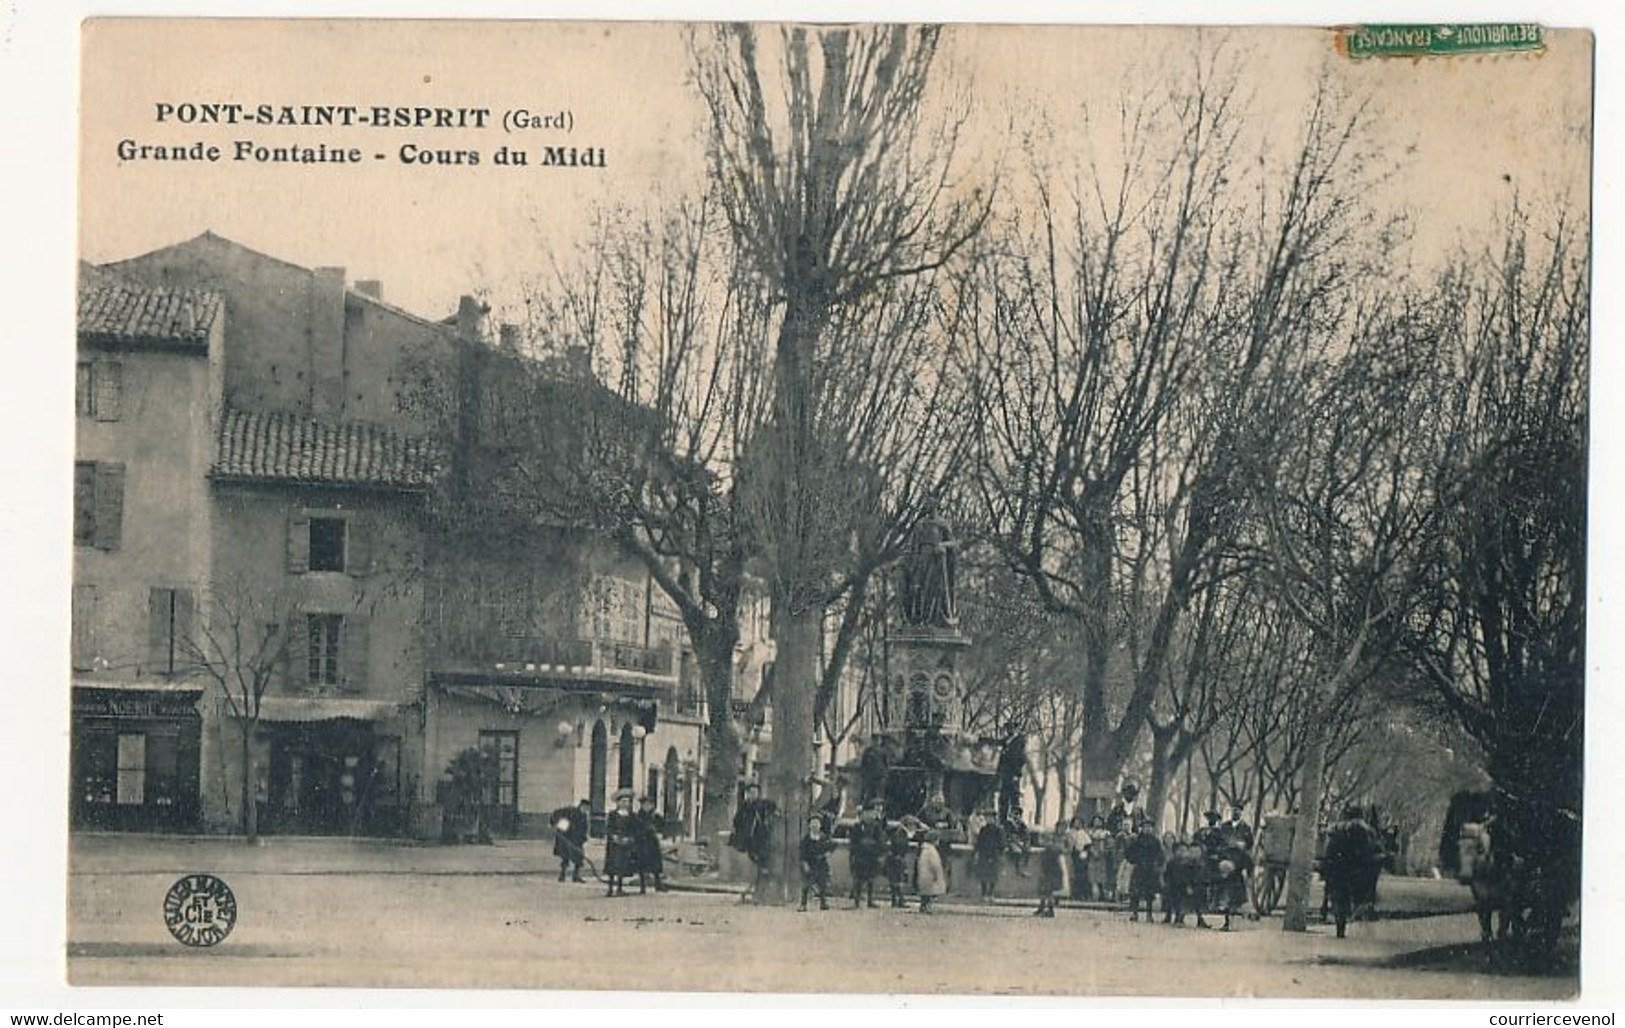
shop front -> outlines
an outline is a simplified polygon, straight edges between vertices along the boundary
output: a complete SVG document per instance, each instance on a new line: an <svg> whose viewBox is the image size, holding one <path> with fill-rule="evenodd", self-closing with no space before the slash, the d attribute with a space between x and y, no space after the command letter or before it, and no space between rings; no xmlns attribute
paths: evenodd
<svg viewBox="0 0 1625 1028"><path fill-rule="evenodd" d="M174 687L165 689L101 686L74 686L72 693L71 763L73 796L70 808L73 828L130 831L177 831L194 829L198 823L201 720L197 707L201 687Z"/></svg>
<svg viewBox="0 0 1625 1028"><path fill-rule="evenodd" d="M655 750L659 703L649 690L609 692L597 684L555 679L520 683L489 678L484 680L436 681L433 686L432 726L428 765L442 773L440 803L447 804L449 783L445 774L459 754L475 748L488 757L494 777L485 801L491 833L506 838L547 838L552 834L551 812L586 799L593 810L590 831L598 837L615 792L622 787L659 795L660 774L649 765L658 763L666 748ZM693 751L695 743L688 741L684 751Z"/></svg>
<svg viewBox="0 0 1625 1028"><path fill-rule="evenodd" d="M402 779L402 735L397 705L349 700L298 699L280 703L267 701L261 715L259 736L264 742L264 763L260 770L260 830L268 834L392 836L406 830L408 788Z"/></svg>

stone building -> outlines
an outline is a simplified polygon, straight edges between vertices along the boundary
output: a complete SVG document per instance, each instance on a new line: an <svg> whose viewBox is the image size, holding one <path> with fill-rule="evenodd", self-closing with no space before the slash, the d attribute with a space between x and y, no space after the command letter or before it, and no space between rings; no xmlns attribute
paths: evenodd
<svg viewBox="0 0 1625 1028"><path fill-rule="evenodd" d="M224 319L222 297L206 290L145 289L85 267L78 303L72 623L71 822L77 826L119 829L193 827L199 819L202 724L198 703L205 686L189 671L180 643L192 629L199 597L210 576L208 470L213 458L211 421Z"/></svg>
<svg viewBox="0 0 1625 1028"><path fill-rule="evenodd" d="M704 707L689 675L682 625L641 562L596 533L565 521L504 534L472 530L448 516L467 469L467 446L502 378L463 373L500 350L485 338L483 308L467 297L454 316L433 322L385 303L378 282L347 283L343 268L302 268L211 234L83 272L80 319L80 418L75 570L75 819L84 825L233 828L251 795L263 831L339 834L437 833L440 778L458 751L479 746L495 758L500 829L525 834L546 831L545 811L588 797L598 812L621 785L654 794L673 831L693 830L704 755Z"/></svg>

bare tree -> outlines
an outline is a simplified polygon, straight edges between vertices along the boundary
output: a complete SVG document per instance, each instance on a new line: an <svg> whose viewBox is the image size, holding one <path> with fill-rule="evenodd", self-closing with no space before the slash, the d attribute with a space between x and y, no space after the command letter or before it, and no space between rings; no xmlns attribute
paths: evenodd
<svg viewBox="0 0 1625 1028"><path fill-rule="evenodd" d="M959 121L933 115L932 71L941 34L937 28L785 29L768 36L752 26L733 25L696 33L693 44L695 76L709 116L708 147L711 169L737 245L778 310L771 351L772 395L768 424L744 459L752 492L750 526L772 586L776 668L771 789L793 823L805 814L823 613L833 597L852 587L883 548L862 540L893 537L908 524L921 496L940 491L946 463L918 430L944 381L930 382L906 361L887 373L885 355L918 340L914 316L882 318L905 331L876 332L877 304L894 309L933 296L930 277L975 237L988 210L980 192L963 193L953 179ZM794 879L795 858L785 846L784 881ZM883 401L855 406L841 402L867 394ZM864 371L858 379L836 373L855 362ZM886 481L885 490L864 488L864 482ZM900 387L905 402L883 399Z"/></svg>
<svg viewBox="0 0 1625 1028"><path fill-rule="evenodd" d="M1011 218L1000 248L978 267L973 323L981 349L978 372L982 477L975 486L986 521L1010 562L1029 578L1046 608L1073 619L1083 631L1085 657L1080 668L1086 781L1109 782L1135 754L1156 701L1179 624L1197 595L1255 557L1236 551L1247 519L1242 457L1246 447L1270 443L1247 430L1275 368L1336 317L1351 269L1349 240L1368 229L1354 198L1369 173L1352 141L1356 119L1324 88L1310 101L1297 149L1281 164L1263 147L1255 161L1243 147L1241 104L1222 57L1204 53L1176 90L1122 105L1113 128L1121 144L1115 164L1090 159L1070 190L1054 187L1051 169L1035 164L1035 225ZM1112 663L1132 640L1131 673L1121 702L1111 695Z"/></svg>
<svg viewBox="0 0 1625 1028"><path fill-rule="evenodd" d="M258 839L257 781L253 743L260 720L263 700L275 681L286 673L287 664L299 648L304 628L295 604L282 595L254 589L246 582L233 581L211 585L203 599L201 617L191 619L190 627L177 641L177 647L187 664L210 681L240 735L240 822L245 837L250 844Z"/></svg>
<svg viewBox="0 0 1625 1028"><path fill-rule="evenodd" d="M1412 651L1448 711L1481 747L1499 807L1497 844L1527 864L1550 889L1543 901L1541 935L1549 952L1566 903L1578 900L1585 651L1587 368L1589 349L1589 235L1573 210L1561 204L1542 218L1516 205L1498 249L1458 264L1440 283L1456 374L1447 408L1452 444L1439 468L1443 515L1430 569L1428 608L1411 640Z"/></svg>
<svg viewBox="0 0 1625 1028"><path fill-rule="evenodd" d="M1367 681L1395 642L1395 630L1416 603L1422 554L1438 519L1438 505L1429 471L1441 457L1442 439L1434 389L1442 356L1435 311L1405 296L1375 296L1351 316L1350 338L1325 337L1305 351L1294 369L1281 369L1255 427L1272 438L1293 440L1290 448L1277 453L1255 448L1253 489L1263 552L1275 596L1308 632L1312 674L1305 710L1307 727L1283 926L1290 931L1305 931L1310 869L1321 810L1330 739L1325 715L1342 707Z"/></svg>

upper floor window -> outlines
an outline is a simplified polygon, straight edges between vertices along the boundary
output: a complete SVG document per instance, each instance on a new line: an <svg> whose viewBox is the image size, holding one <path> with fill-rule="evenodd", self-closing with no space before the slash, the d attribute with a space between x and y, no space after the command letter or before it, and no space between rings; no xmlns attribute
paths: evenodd
<svg viewBox="0 0 1625 1028"><path fill-rule="evenodd" d="M76 545L93 546L106 550L118 550L121 541L125 464L118 462L94 462L80 461L75 464L74 540Z"/></svg>
<svg viewBox="0 0 1625 1028"><path fill-rule="evenodd" d="M122 367L119 362L110 360L79 361L76 370L76 414L81 417L89 417L101 421L119 421L122 398Z"/></svg>
<svg viewBox="0 0 1625 1028"><path fill-rule="evenodd" d="M309 612L303 617L304 631L288 640L290 683L294 688L311 687L323 688L336 686L349 690L364 689L368 681L369 633L367 619L361 616L327 612Z"/></svg>
<svg viewBox="0 0 1625 1028"><path fill-rule="evenodd" d="M311 517L309 521L309 570L341 572L346 570L346 548L347 524L344 519L327 517Z"/></svg>
<svg viewBox="0 0 1625 1028"><path fill-rule="evenodd" d="M314 685L339 685L343 678L340 662L344 618L341 614L324 614L307 615L308 641L308 683Z"/></svg>
<svg viewBox="0 0 1625 1028"><path fill-rule="evenodd" d="M153 673L170 674L185 670L189 663L188 652L196 653L199 641L192 637L192 623L194 603L191 591L184 589L154 587L149 590L148 619L148 670Z"/></svg>
<svg viewBox="0 0 1625 1028"><path fill-rule="evenodd" d="M360 577L371 571L371 554L367 546L370 521L357 512L296 508L291 514L288 533L288 572L295 574L310 572L337 572Z"/></svg>

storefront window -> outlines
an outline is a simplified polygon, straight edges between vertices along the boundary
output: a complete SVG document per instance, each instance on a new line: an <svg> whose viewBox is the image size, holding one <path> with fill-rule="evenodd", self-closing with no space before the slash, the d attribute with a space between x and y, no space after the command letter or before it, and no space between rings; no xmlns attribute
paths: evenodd
<svg viewBox="0 0 1625 1028"><path fill-rule="evenodd" d="M492 801L498 806L512 808L516 806L517 794L517 765L518 731L481 731L479 741L481 750L495 757L497 771L496 794Z"/></svg>
<svg viewBox="0 0 1625 1028"><path fill-rule="evenodd" d="M146 762L145 791L148 802L157 807L171 807L177 803L179 790L178 766L179 760L178 731L151 731L146 734Z"/></svg>
<svg viewBox="0 0 1625 1028"><path fill-rule="evenodd" d="M143 805L145 801L146 757L146 734L131 734L121 733L118 738L116 802L120 805Z"/></svg>

